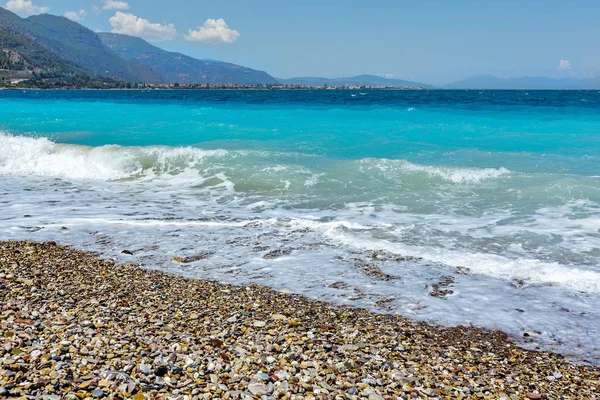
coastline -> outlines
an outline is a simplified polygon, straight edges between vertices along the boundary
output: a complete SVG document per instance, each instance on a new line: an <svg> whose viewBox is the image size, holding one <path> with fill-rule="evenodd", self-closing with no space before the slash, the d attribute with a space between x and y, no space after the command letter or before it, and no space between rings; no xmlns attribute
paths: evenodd
<svg viewBox="0 0 600 400"><path fill-rule="evenodd" d="M20 91L24 90L35 91L152 91L156 90L167 91L355 91L359 90L364 91L420 91L443 90L448 90L446 89L408 88L394 87L353 88L343 87L326 88L312 87L288 87L284 88L274 87L235 87L197 88L175 87L157 87L135 88L78 88L74 87L54 88L17 87L0 87L0 90L13 91Z"/></svg>
<svg viewBox="0 0 600 400"><path fill-rule="evenodd" d="M340 307L258 286L240 287L175 276L100 259L94 254L51 243L0 242L0 297L2 312L0 335L5 339L0 352L0 397L63 398L105 397L142 399L159 398L261 398L366 398L370 399L423 398L541 399L558 398L594 399L600 389L600 368L574 364L555 354L521 349L503 333L468 327L440 328L394 315L375 314L363 309Z"/></svg>

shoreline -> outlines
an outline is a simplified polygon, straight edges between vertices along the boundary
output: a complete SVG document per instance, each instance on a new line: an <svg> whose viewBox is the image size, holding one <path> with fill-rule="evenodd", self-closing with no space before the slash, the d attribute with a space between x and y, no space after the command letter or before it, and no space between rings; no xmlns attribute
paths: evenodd
<svg viewBox="0 0 600 400"><path fill-rule="evenodd" d="M52 243L0 242L0 337L4 338L4 347L0 347L0 397L21 396L76 399L87 396L144 399L172 396L179 399L260 397L275 398L367 398L372 400L404 398L523 399L575 398L594 399L600 389L600 367L574 364L557 354L520 349L505 333L470 327L445 328L407 319L398 315L376 314L363 309L335 305L254 285L243 287L181 277L100 259L97 255Z"/></svg>
<svg viewBox="0 0 600 400"><path fill-rule="evenodd" d="M375 88L353 88L337 87L328 89L324 88L311 87L289 88L264 88L260 87L254 88L248 87L230 88L226 87L208 88L199 88L171 87L167 88L161 87L135 88L66 88L57 88L5 87L0 87L0 90L11 91L20 91L24 90L29 91L360 91L420 91L443 90L452 90L450 89L436 89L414 88L387 87Z"/></svg>

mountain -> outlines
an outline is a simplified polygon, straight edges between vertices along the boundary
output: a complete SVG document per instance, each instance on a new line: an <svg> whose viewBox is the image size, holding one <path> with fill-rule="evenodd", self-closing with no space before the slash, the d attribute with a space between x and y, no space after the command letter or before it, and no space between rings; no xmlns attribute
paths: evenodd
<svg viewBox="0 0 600 400"><path fill-rule="evenodd" d="M360 75L355 77L337 78L303 77L284 79L277 79L281 84L290 85L315 86L355 86L366 86L389 87L409 87L432 88L432 86L421 83L397 79L389 79L384 77L373 75Z"/></svg>
<svg viewBox="0 0 600 400"><path fill-rule="evenodd" d="M26 43L27 52L35 47L44 49L48 53L52 53L54 57L53 64L58 63L57 59L62 59L64 64L71 69L118 80L141 82L155 82L159 79L157 74L146 66L131 60L125 60L121 58L105 46L97 35L92 31L79 24L64 17L60 17L47 14L33 16L23 19L8 10L0 8L0 26L6 34L11 36L11 42ZM3 53L18 51L1 42ZM42 70L53 69L52 65L39 66Z"/></svg>
<svg viewBox="0 0 600 400"><path fill-rule="evenodd" d="M577 89L581 90L586 89L600 89L600 78L588 78L584 79L568 78L530 77L506 78L501 78L491 75L481 75L464 79L445 86L446 89L486 89L491 90L495 89L514 90L558 90Z"/></svg>
<svg viewBox="0 0 600 400"><path fill-rule="evenodd" d="M122 58L129 60L134 60L149 67L159 75L161 82L168 83L193 84L244 84L248 85L263 84L277 84L276 80L266 73L237 65L219 61L209 60L200 60L179 53L169 52L152 45L141 38L111 33L99 33L98 35L104 44Z"/></svg>
<svg viewBox="0 0 600 400"><path fill-rule="evenodd" d="M39 44L29 37L19 34L0 25L0 69L5 70L32 72L44 71L49 72L59 72L64 73L75 72L76 67L65 60L59 57Z"/></svg>

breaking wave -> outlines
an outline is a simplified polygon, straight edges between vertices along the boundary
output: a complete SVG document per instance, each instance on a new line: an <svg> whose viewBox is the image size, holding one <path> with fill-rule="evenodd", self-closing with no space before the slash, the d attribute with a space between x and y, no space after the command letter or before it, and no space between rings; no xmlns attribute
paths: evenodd
<svg viewBox="0 0 600 400"><path fill-rule="evenodd" d="M124 147L113 145L94 147L65 144L57 144L44 137L37 138L12 135L0 132L0 175L16 175L24 176L31 175L82 180L96 180L109 181L153 175L166 174L177 175L190 168L196 168L204 162L207 157L217 158L227 154L226 150L205 150L189 147L165 147L161 146L139 147Z"/></svg>
<svg viewBox="0 0 600 400"><path fill-rule="evenodd" d="M494 179L510 175L511 171L505 168L476 168L444 167L414 164L406 160L372 159L360 160L365 168L376 168L386 175L391 176L395 175L420 174L424 174L431 178L437 178L454 183L478 183L482 181Z"/></svg>
<svg viewBox="0 0 600 400"><path fill-rule="evenodd" d="M58 144L45 137L18 136L0 132L0 175L56 177L65 179L110 181L129 179L150 179L163 175L182 175L189 176L189 170L195 171L197 176L203 176L209 171L208 175L212 176L228 168L239 174L241 169L252 169L258 161L262 164L260 171L280 174L284 178L285 174L300 170L279 165L275 161L269 164L269 157L281 159L281 155L260 151L248 151L208 150L191 147L173 147L163 146L129 147L110 145L95 147L67 144ZM384 178L393 180L410 178L419 179L423 178L460 184L473 184L510 175L510 171L504 168L468 168L435 166L414 164L406 160L373 159L368 158L351 163L348 167L358 172L368 172ZM306 186L313 186L319 181L324 171L312 172L301 167L302 171L309 174L304 180ZM303 155L295 155L292 159L297 159ZM261 178L254 174L254 178Z"/></svg>

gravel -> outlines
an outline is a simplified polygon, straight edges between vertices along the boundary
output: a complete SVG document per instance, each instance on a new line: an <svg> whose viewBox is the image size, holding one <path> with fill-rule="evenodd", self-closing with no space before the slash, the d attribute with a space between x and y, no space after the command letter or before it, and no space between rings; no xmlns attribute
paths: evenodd
<svg viewBox="0 0 600 400"><path fill-rule="evenodd" d="M571 363L556 354L523 350L509 340L504 333L468 327L440 328L394 315L374 314L364 310L336 306L255 286L241 287L179 277L100 259L93 254L50 243L0 242L0 339L0 398L59 399L101 398L128 399L233 399L237 398L298 399L597 399L600 392L600 369Z"/></svg>

